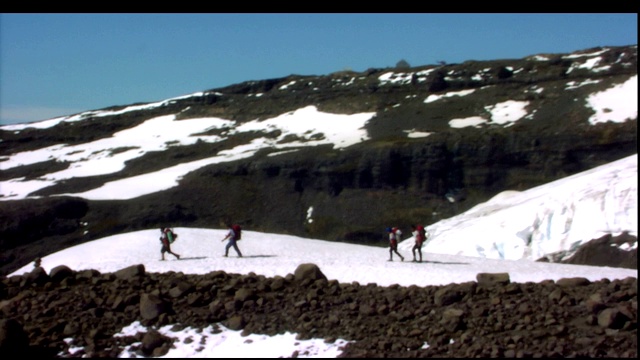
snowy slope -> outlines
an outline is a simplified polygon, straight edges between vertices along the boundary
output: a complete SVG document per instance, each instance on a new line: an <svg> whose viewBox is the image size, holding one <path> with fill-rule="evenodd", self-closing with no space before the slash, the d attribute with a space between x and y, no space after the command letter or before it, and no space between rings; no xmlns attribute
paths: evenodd
<svg viewBox="0 0 640 360"><path fill-rule="evenodd" d="M625 231L637 237L637 182L637 154L605 165L522 192L506 191L499 194L489 201L478 205L460 215L440 221L426 228L430 236L424 248L427 252L445 254L515 260L520 259L535 260L559 251L573 251L580 245L609 233L615 235ZM414 243L411 237L400 244L400 248L409 250Z"/></svg>

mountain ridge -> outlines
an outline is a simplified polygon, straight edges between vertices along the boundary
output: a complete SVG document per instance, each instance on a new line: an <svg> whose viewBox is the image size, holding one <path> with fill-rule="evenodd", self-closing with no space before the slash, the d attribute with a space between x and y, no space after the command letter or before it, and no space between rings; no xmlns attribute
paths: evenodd
<svg viewBox="0 0 640 360"><path fill-rule="evenodd" d="M407 68L369 69L363 72L338 72L321 76L290 75L283 78L249 81L152 103L112 107L34 123L2 126L0 148L0 227L3 273L57 249L120 232L163 225L216 227L229 218L257 231L285 233L335 241L385 245L381 228L392 223L406 228L415 221L430 224L463 212L505 190L524 190L637 153L637 46L591 48L569 54L535 55L520 59L465 62L461 64L429 65ZM72 195L191 161L204 163L215 154L221 160L186 173L175 186L134 199L119 199L115 190L113 199L94 200ZM345 148L332 141L333 130L348 121L340 119L321 131L311 128L289 133L280 123L301 124L318 114L361 116L372 114L362 125L364 135ZM157 148L145 152L142 146L148 139L168 134L152 134L152 127L115 146L111 141L162 118L182 129L211 118L218 121L186 132L179 138L164 138ZM63 174L95 162L91 155L102 152L103 159L130 156L118 170L92 175L52 178L50 173ZM593 101L620 87L635 101L635 114L611 106L598 108ZM61 152L41 159L35 156L41 149L58 148ZM80 146L104 142L100 151ZM312 206L315 220L310 224L305 217ZM34 188L24 195L18 187L28 184ZM295 117L298 110L307 108L306 117ZM244 149L244 157L230 155Z"/></svg>

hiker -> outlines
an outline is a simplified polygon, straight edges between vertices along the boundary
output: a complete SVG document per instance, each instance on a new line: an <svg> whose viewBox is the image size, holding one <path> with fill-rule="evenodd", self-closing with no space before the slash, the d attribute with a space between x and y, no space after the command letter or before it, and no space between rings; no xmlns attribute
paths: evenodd
<svg viewBox="0 0 640 360"><path fill-rule="evenodd" d="M422 246L426 239L426 232L423 225L411 225L412 233L415 239L415 243L412 249L413 258L413 262L422 262L422 254L421 250ZM419 260L416 260L416 249L419 255Z"/></svg>
<svg viewBox="0 0 640 360"><path fill-rule="evenodd" d="M162 257L161 260L165 260L165 255L164 257L165 252L167 252L175 256L177 258L175 259L180 259L180 255L173 252L172 252L169 239L171 236L172 240L175 236L171 229L166 227L162 227L160 228L161 234L160 240L162 244L161 253Z"/></svg>
<svg viewBox="0 0 640 360"><path fill-rule="evenodd" d="M238 257L242 257L242 254L240 250L237 245L237 235L233 228L233 225L229 224L227 224L228 231L226 236L221 240L222 242L228 239L229 240L226 246L225 247L225 252L224 257L228 257L228 253L230 248L233 247L236 252L237 252L238 256Z"/></svg>
<svg viewBox="0 0 640 360"><path fill-rule="evenodd" d="M404 257L397 251L398 242L400 239L401 233L400 229L396 228L387 227L386 230L388 234L389 241L390 247L389 254L390 252L390 259L387 261L393 261L393 253L395 252L401 259L401 261L404 261Z"/></svg>

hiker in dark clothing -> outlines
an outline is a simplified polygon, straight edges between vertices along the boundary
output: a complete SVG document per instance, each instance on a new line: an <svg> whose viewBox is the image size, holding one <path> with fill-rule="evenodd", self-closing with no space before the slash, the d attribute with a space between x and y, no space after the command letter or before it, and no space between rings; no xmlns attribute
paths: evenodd
<svg viewBox="0 0 640 360"><path fill-rule="evenodd" d="M394 252L400 257L401 261L404 261L404 257L399 253L397 249L399 238L401 236L401 232L398 228L394 228L388 227L386 230L388 234L390 248L389 253L390 253L390 257L388 261L393 261L393 254Z"/></svg>
<svg viewBox="0 0 640 360"><path fill-rule="evenodd" d="M161 253L162 257L161 260L165 260L165 255L164 257L165 252L167 252L173 255L178 259L180 258L180 255L173 252L172 251L170 245L169 236L173 236L171 229L163 227L160 228L161 232L161 235L160 240L162 244Z"/></svg>
<svg viewBox="0 0 640 360"><path fill-rule="evenodd" d="M228 239L229 240L226 246L225 247L225 252L224 257L228 257L228 253L230 248L233 247L236 252L237 252L238 256L238 257L242 257L242 254L240 250L237 245L237 236L231 224L226 224L226 225L228 229L227 235L220 241L223 242Z"/></svg>

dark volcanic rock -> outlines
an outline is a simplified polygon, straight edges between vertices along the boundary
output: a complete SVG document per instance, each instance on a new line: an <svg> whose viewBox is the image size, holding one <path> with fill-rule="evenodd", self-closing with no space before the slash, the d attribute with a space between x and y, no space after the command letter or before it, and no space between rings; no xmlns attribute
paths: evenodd
<svg viewBox="0 0 640 360"><path fill-rule="evenodd" d="M51 280L55 282L59 282L74 275L73 271L68 266L64 265L60 265L51 269L50 274Z"/></svg>
<svg viewBox="0 0 640 360"><path fill-rule="evenodd" d="M156 319L166 312L168 307L166 302L158 296L154 294L142 294L140 300L140 305L139 305L141 317L146 320L154 320Z"/></svg>
<svg viewBox="0 0 640 360"><path fill-rule="evenodd" d="M323 280L327 280L326 276L322 273L318 266L314 264L310 264L302 264L297 267L294 274L296 280L301 282L305 280L313 281L322 279Z"/></svg>
<svg viewBox="0 0 640 360"><path fill-rule="evenodd" d="M637 358L637 277L618 280L583 281L580 277L537 283L513 283L506 281L508 274L477 274L484 284L472 282L442 286L378 286L374 284L342 283L333 280L305 278L301 280L294 275L270 278L253 274L241 275L218 271L200 275L189 275L170 273L141 273L132 281L123 281L111 273L89 277L73 272L75 281L65 284L50 280L40 284L21 281L28 275L3 278L0 302L0 350L23 349L27 354L71 356L66 339L71 338L73 346L82 349L73 356L117 357L126 345L139 344L132 347L140 356L162 356L173 346L173 340L152 329L174 323L177 329L192 327L200 329L220 323L245 335L250 333L273 335L288 332L297 333L299 339L322 338L329 342L341 338L352 342L344 347L341 357L569 357ZM124 337L114 337L121 329L137 320L151 329L147 333ZM172 296L173 288L167 284L191 284L188 295ZM194 296L201 301L187 301ZM144 289L155 289L150 294Z"/></svg>
<svg viewBox="0 0 640 360"><path fill-rule="evenodd" d="M638 260L637 257L637 247L633 248L637 241L637 237L631 235L626 232L614 237L610 234L605 235L598 239L591 240L580 248L572 257L566 260L562 261L563 263L599 266L604 266L637 269ZM621 249L620 247L626 244L629 249Z"/></svg>
<svg viewBox="0 0 640 360"><path fill-rule="evenodd" d="M29 341L28 335L24 330L21 324L17 320L9 318L11 319L0 319L0 353L16 356L20 355L28 349Z"/></svg>

